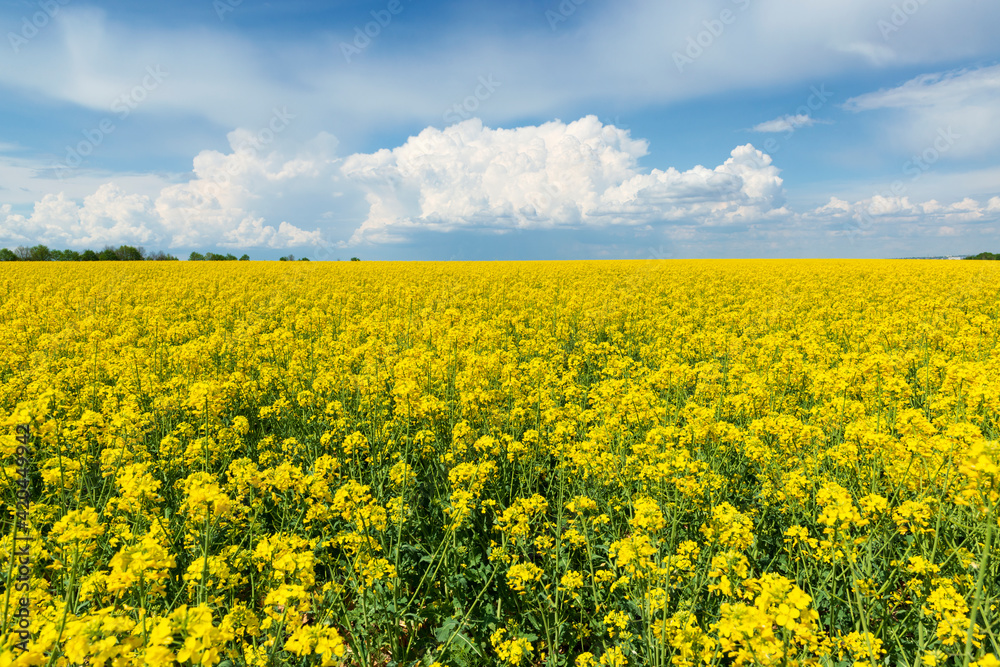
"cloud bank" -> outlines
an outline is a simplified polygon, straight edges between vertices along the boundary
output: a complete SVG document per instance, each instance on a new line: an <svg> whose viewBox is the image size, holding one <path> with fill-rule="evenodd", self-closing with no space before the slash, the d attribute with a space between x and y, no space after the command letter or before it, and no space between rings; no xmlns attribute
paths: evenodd
<svg viewBox="0 0 1000 667"><path fill-rule="evenodd" d="M321 135L299 149L295 155L284 155L280 150L262 151L247 130L236 130L229 135L232 152L202 151L193 161L194 178L185 183L165 186L156 197L126 192L114 182L105 183L78 203L62 193L46 195L34 205L30 214L13 214L9 205L0 210L0 241L11 243L45 243L60 247L85 247L121 243L172 248L208 246L224 248L286 248L307 246L321 241L319 230L308 231L281 218L283 209L294 210L294 195L304 190L311 193L323 188L336 168L336 159L330 156L337 143L328 135Z"/></svg>
<svg viewBox="0 0 1000 667"><path fill-rule="evenodd" d="M726 162L712 169L699 166L683 172L672 168L641 173L636 164L647 151L646 141L632 139L628 131L602 124L595 116L589 116L567 124L559 121L508 130L487 128L476 118L440 130L428 128L395 149L354 155L344 160L343 175L362 190L370 208L367 218L351 237L350 244L400 242L412 231L474 229L498 232L509 230L651 225L673 221L687 221L699 224L729 224L769 214L783 215L781 180L769 157L749 145L737 147Z"/></svg>
<svg viewBox="0 0 1000 667"><path fill-rule="evenodd" d="M43 196L28 214L13 213L9 205L0 209L0 245L44 243L58 247L83 247L125 243L163 248L314 248L397 245L436 234L489 235L570 230L689 241L741 233L754 238L867 238L883 235L955 235L964 229L993 235L1000 212L1000 196L982 203L970 198L951 203L911 201L910 197L877 196L852 202L832 196L823 206L797 211L786 206L782 177L770 157L750 144L736 146L720 165L641 170L638 160L648 153L647 142L589 115L569 123L557 121L508 129L488 127L474 118L440 130L430 126L395 148L338 157L336 138L323 133L299 145L277 142L265 146L246 129L229 133L230 152L202 151L193 160L193 177L187 182L164 185L155 196L131 192L109 181L78 201L62 193Z"/></svg>

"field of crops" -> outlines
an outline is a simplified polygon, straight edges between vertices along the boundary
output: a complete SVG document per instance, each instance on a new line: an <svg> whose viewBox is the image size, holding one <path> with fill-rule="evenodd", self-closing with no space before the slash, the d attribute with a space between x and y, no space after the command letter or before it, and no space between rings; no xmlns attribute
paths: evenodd
<svg viewBox="0 0 1000 667"><path fill-rule="evenodd" d="M0 546L0 665L355 665L360 666L623 665L1000 665L1000 266L982 262L825 260L532 263L7 263L0 265L0 454L3 524ZM17 441L18 425L31 428L26 445Z"/></svg>

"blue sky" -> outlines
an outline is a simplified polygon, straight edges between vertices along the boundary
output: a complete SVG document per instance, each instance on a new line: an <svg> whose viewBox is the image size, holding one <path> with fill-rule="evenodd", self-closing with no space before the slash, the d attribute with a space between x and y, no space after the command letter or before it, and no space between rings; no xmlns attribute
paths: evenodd
<svg viewBox="0 0 1000 667"><path fill-rule="evenodd" d="M555 259L724 257L896 257L1000 251L1000 109L1000 4L968 0L718 0L690 3L590 0L291 2L184 0L168 4L71 0L0 0L0 246L35 245L82 249L129 243L186 257L190 250L247 253L257 260L291 254L318 259Z"/></svg>

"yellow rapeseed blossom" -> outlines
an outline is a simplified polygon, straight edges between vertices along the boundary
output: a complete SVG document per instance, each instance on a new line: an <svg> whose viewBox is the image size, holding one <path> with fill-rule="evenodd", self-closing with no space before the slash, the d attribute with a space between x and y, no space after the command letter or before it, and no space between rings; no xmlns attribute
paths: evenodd
<svg viewBox="0 0 1000 667"><path fill-rule="evenodd" d="M893 260L677 261L533 263L223 262L0 262L0 516L0 571L5 573L0 665L29 665L319 664L530 665L555 661L586 667L637 664L698 665L953 664L969 656L974 667L998 667L988 625L996 615L1000 485L1000 263Z"/></svg>

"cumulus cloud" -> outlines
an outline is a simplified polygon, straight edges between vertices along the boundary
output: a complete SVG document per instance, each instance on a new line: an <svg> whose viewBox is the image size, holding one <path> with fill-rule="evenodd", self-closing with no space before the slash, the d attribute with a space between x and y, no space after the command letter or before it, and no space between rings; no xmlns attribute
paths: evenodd
<svg viewBox="0 0 1000 667"><path fill-rule="evenodd" d="M29 216L11 214L8 208L0 225L4 237L29 243L37 239L62 246L118 244L125 243L142 244L157 240L162 236L152 219L150 202L146 196L126 194L113 183L107 183L84 199L81 205L67 198L63 193L46 195L41 201L36 202Z"/></svg>
<svg viewBox="0 0 1000 667"><path fill-rule="evenodd" d="M568 124L558 121L512 129L491 129L475 118L441 130L429 127L397 148L347 157L342 174L363 189L370 208L367 218L351 237L350 243L401 241L412 231L470 229L501 231L519 229L587 228L611 225L649 225L670 221L689 221L704 224L729 224L770 215L784 215L780 178L769 157L749 145L736 148L728 160L713 169L699 166L683 173L673 168L640 173L637 160L647 153L647 142L631 138L629 131L605 125L592 115Z"/></svg>
<svg viewBox="0 0 1000 667"><path fill-rule="evenodd" d="M955 236L993 230L984 226L997 222L1000 217L1000 197L993 197L985 203L969 198L946 204L933 199L923 202L914 202L907 196L876 195L869 198L850 203L834 196L824 205L797 215L798 219L815 227L824 229L832 236L867 237L893 237L923 235L951 235Z"/></svg>
<svg viewBox="0 0 1000 667"><path fill-rule="evenodd" d="M163 187L155 197L139 194L129 194L113 182L105 183L79 203L62 193L44 195L29 215L13 214L9 205L0 210L0 238L9 243L47 243L61 247L99 246L105 244L162 245L169 248L207 246L242 248L289 248L317 244L322 242L320 230L308 231L283 219L283 214L303 210L294 200L301 190L331 201L329 181L337 167L336 140L322 134L290 155L261 144L256 135L246 130L236 130L229 135L232 152L202 151L194 160L195 177L187 182Z"/></svg>
<svg viewBox="0 0 1000 667"><path fill-rule="evenodd" d="M204 151L194 158L195 178L188 182L164 188L155 202L157 216L171 233L171 247L184 247L214 243L223 247L296 247L321 242L319 230L306 231L282 219L277 228L265 224L264 220L292 213L295 203L289 195L300 191L329 196L329 180L336 169L337 159L334 154L336 140L329 135L321 135L290 156L278 150L265 151L253 133L238 129L228 135L233 152Z"/></svg>
<svg viewBox="0 0 1000 667"><path fill-rule="evenodd" d="M830 197L826 204L802 210L788 209L779 170L768 156L749 144L736 146L721 164L680 170L639 168L648 143L589 115L570 123L558 121L509 129L492 129L475 118L441 130L430 126L395 148L337 157L337 139L322 134L303 144L283 143L276 137L237 129L229 135L230 151L202 151L193 160L194 176L186 182L164 185L151 194L134 192L112 181L77 199L62 193L42 196L29 212L15 213L9 204L0 207L0 245L27 245L41 242L58 247L87 247L125 243L155 248L311 248L310 257L338 242L341 246L432 243L431 238L535 238L612 238L654 245L658 240L682 244L688 254L726 238L775 243L845 237L882 237L993 234L1000 215L1000 198L919 201L917 196Z"/></svg>

